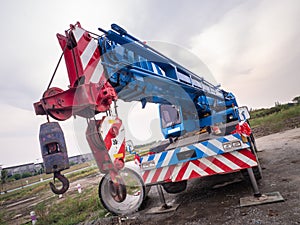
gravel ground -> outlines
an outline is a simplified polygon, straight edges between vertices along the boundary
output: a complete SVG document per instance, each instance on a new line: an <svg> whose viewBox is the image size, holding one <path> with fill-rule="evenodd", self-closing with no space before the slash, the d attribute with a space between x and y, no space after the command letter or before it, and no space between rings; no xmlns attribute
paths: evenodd
<svg viewBox="0 0 300 225"><path fill-rule="evenodd" d="M151 207L159 206L159 199L154 186L152 188L143 210L125 219L114 217L105 218L100 220L87 222L84 224L165 224L184 224L188 225L225 224L268 224L281 225L300 224L300 132L300 128L298 128L262 137L256 140L259 151L260 162L263 169L263 179L259 181L259 188L261 193L280 192L285 201L275 203L245 207L240 207L239 200L241 197L250 196L253 192L250 184L242 179L241 173L214 176L200 179L196 179L189 182L187 190L179 194L172 195L165 193L166 201L171 204L176 203L181 204L175 212L169 213L150 215L146 213Z"/></svg>

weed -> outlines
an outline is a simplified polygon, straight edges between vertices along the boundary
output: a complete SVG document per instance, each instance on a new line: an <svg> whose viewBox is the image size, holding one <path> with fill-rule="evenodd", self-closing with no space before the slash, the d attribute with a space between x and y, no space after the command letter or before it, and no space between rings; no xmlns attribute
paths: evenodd
<svg viewBox="0 0 300 225"><path fill-rule="evenodd" d="M262 109L255 111L251 112L251 117L253 113L255 116L250 119L251 126L254 128L255 127L259 127L266 128L272 131L273 132L278 132L282 130L287 126L288 126L287 121L287 120L292 118L296 118L300 116L300 105L290 106L281 105L276 107L281 109L279 110L272 110L271 109L272 113L270 113L270 109Z"/></svg>
<svg viewBox="0 0 300 225"><path fill-rule="evenodd" d="M6 220L7 222L6 217L6 211L2 210L4 211L0 211L0 224L2 225L6 225L7 224Z"/></svg>
<svg viewBox="0 0 300 225"><path fill-rule="evenodd" d="M89 188L80 194L75 194L69 195L56 204L47 204L44 202L37 205L34 210L36 211L37 216L38 220L38 224L58 224L67 225L76 224L84 221L88 219L92 219L99 218L104 216L106 212L103 208L98 197L97 191L93 188Z"/></svg>

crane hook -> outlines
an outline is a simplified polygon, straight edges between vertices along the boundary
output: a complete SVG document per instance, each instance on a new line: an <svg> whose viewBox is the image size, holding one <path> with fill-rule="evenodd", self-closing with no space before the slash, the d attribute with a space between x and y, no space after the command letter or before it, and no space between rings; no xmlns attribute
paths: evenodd
<svg viewBox="0 0 300 225"><path fill-rule="evenodd" d="M57 189L55 185L51 182L49 184L51 189L53 193L58 194L62 194L66 192L68 190L69 186L69 181L65 176L60 173L60 171L56 172L54 172L54 176L53 179L55 184L55 178L56 178L60 181L62 182L62 187L61 189Z"/></svg>

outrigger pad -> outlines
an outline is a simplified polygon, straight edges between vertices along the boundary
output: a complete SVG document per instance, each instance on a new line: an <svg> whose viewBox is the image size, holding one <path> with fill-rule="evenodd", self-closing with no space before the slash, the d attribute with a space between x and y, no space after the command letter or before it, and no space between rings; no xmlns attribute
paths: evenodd
<svg viewBox="0 0 300 225"><path fill-rule="evenodd" d="M270 193L266 193L261 195L261 197L257 197L251 196L240 198L240 205L241 207L248 206L256 205L265 204L271 203L284 201L284 199L279 192L274 192Z"/></svg>
<svg viewBox="0 0 300 225"><path fill-rule="evenodd" d="M154 207L150 209L145 213L148 214L159 214L172 212L176 211L179 206L179 204L173 204L169 206L171 207L169 208L165 208L161 206L159 207Z"/></svg>

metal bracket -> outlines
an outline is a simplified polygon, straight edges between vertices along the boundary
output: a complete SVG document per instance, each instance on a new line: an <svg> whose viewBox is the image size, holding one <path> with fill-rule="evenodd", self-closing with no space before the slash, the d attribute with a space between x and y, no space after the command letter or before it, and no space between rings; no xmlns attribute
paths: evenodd
<svg viewBox="0 0 300 225"><path fill-rule="evenodd" d="M171 205L166 203L163 191L161 185L158 184L157 186L157 190L159 195L160 203L161 201L161 206L152 208L145 213L148 214L158 214L172 212L176 211L179 206L179 204L175 204Z"/></svg>
<svg viewBox="0 0 300 225"><path fill-rule="evenodd" d="M263 204L279 202L284 201L284 199L279 192L273 192L271 193L267 193L263 194L259 197L250 196L246 197L240 198L240 205L241 207L248 206L258 205Z"/></svg>
<svg viewBox="0 0 300 225"><path fill-rule="evenodd" d="M261 194L258 188L258 186L252 168L247 168L249 176L254 192L254 194L255 195L251 196L240 198L240 205L241 207L248 206L264 204L277 202L284 201L284 200L280 193L278 192L276 192Z"/></svg>

